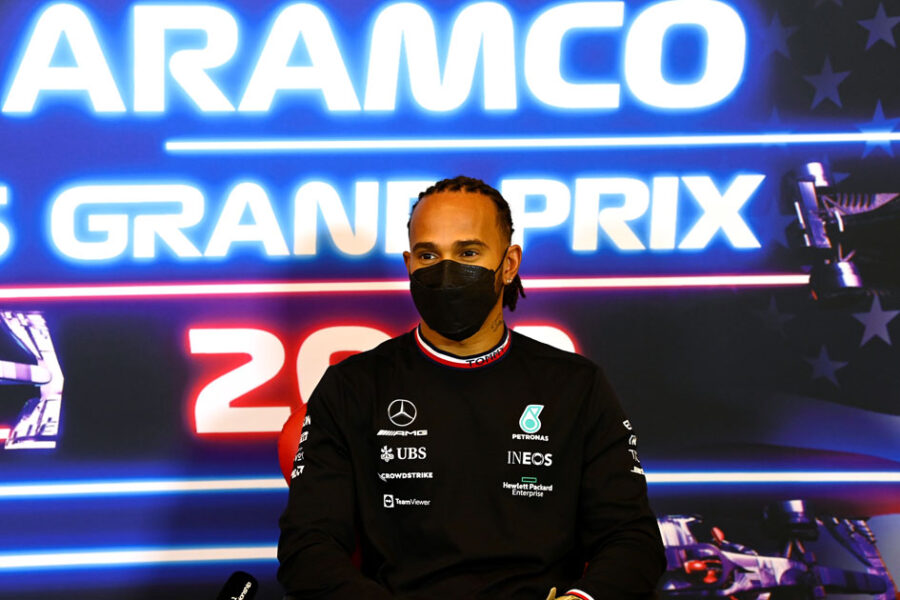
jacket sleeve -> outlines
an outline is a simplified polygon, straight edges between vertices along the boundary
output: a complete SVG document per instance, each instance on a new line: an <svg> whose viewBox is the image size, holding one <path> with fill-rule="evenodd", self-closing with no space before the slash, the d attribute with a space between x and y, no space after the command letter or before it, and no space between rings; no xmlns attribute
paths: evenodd
<svg viewBox="0 0 900 600"><path fill-rule="evenodd" d="M665 570L666 560L657 521L648 504L646 480L637 455L637 434L625 415L616 396L602 370L598 368L585 411L586 432L578 518L579 536L589 562L581 578L571 585L567 593L589 600L635 600L653 597L659 579Z"/></svg>
<svg viewBox="0 0 900 600"><path fill-rule="evenodd" d="M342 408L342 383L334 368L330 366L310 398L289 488L288 504L279 521L281 532L278 547L278 578L290 597L298 599L355 600L361 599L388 600L393 596L373 580L366 577L352 563L350 557L356 544L354 521L356 500L353 468L341 424L347 413Z"/></svg>

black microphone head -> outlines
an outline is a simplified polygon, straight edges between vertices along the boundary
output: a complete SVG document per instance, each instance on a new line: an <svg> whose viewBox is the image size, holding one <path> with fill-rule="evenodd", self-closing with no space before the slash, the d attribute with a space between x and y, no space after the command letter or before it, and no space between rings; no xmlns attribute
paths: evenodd
<svg viewBox="0 0 900 600"><path fill-rule="evenodd" d="M237 571L232 574L227 581L218 595L216 600L252 600L256 594L258 587L258 581L251 575L242 571Z"/></svg>

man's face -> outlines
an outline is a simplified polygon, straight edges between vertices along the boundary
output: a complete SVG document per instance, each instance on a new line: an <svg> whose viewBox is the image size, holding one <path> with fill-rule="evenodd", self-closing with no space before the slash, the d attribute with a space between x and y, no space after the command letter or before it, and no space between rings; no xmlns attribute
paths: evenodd
<svg viewBox="0 0 900 600"><path fill-rule="evenodd" d="M462 263L478 265L493 270L500 264L507 246L507 241L503 238L498 222L497 208L491 199L481 194L463 191L443 191L428 196L421 200L413 213L409 229L410 251L403 254L409 272L449 259Z"/></svg>

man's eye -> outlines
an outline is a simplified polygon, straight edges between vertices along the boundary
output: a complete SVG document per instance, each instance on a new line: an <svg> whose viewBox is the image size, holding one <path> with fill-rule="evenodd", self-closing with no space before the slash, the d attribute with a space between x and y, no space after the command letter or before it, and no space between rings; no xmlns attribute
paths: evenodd
<svg viewBox="0 0 900 600"><path fill-rule="evenodd" d="M435 258L436 256L435 254L428 252L426 252L419 255L419 259L422 260L431 260Z"/></svg>
<svg viewBox="0 0 900 600"><path fill-rule="evenodd" d="M465 250L460 254L465 257L473 257L478 256L478 251L476 250Z"/></svg>

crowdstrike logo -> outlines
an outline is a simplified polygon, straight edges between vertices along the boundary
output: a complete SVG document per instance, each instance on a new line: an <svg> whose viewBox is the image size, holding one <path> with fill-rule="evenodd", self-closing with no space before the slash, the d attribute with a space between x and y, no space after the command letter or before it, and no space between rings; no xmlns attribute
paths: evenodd
<svg viewBox="0 0 900 600"><path fill-rule="evenodd" d="M415 421L417 415L417 411L416 407L412 401L405 399L394 399L388 406L387 411L388 417L393 424L399 427L407 427Z"/></svg>
<svg viewBox="0 0 900 600"><path fill-rule="evenodd" d="M388 472L386 473L378 473L378 478L385 482L391 480L422 479L433 479L433 472Z"/></svg>

